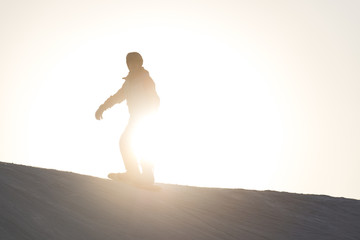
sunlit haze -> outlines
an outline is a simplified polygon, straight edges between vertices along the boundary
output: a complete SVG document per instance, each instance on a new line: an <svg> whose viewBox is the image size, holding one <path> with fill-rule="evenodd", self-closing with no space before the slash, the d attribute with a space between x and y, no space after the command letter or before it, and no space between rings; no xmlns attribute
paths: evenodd
<svg viewBox="0 0 360 240"><path fill-rule="evenodd" d="M57 169L102 177L111 172L124 170L118 146L120 135L129 117L125 102L103 113L103 121L97 121L94 115L97 107L120 88L128 71L125 60L127 52L138 51L143 57L145 67L155 82L161 105L157 118L157 134L151 142L151 155L156 165L155 177L157 182L202 186L284 191L333 195L360 199L360 107L360 74L359 70L360 56L360 2L355 1L91 1L1 1L0 6L0 61L1 65L0 78L0 161Z"/></svg>

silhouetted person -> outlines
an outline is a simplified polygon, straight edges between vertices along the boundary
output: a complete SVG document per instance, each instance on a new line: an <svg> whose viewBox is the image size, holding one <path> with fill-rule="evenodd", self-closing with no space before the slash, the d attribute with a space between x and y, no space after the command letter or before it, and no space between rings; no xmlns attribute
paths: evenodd
<svg viewBox="0 0 360 240"><path fill-rule="evenodd" d="M149 75L148 71L143 68L143 60L141 55L136 52L131 52L126 56L126 61L129 71L128 76L123 78L125 81L120 89L113 95L108 98L98 109L95 114L96 119L100 120L104 111L125 100L127 101L128 108L130 116L127 126L121 136L119 145L126 172L116 174L117 178L121 179L138 181L151 184L154 183L154 179L152 166L147 165L143 162L141 162L142 174L141 174L138 162L131 146L131 138L138 122L142 120L147 115L157 110L159 106L160 101L155 88L155 83Z"/></svg>

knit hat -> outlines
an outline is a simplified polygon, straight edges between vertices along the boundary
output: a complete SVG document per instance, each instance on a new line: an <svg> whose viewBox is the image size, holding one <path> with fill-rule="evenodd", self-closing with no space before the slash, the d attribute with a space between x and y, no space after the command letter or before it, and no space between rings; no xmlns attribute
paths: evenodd
<svg viewBox="0 0 360 240"><path fill-rule="evenodd" d="M131 52L127 54L126 59L127 64L132 63L138 65L140 68L143 64L143 59L141 55L137 52Z"/></svg>

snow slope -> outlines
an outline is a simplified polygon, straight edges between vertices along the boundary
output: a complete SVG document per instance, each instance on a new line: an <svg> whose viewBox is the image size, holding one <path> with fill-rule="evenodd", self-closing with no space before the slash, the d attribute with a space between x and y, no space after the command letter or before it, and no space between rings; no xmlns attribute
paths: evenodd
<svg viewBox="0 0 360 240"><path fill-rule="evenodd" d="M150 239L204 239L208 240L215 239L272 239L276 240L287 239L360 239L360 201L356 200L318 195L307 195L268 191L255 191L236 189L224 189L202 188L173 185L161 185L163 190L156 192L138 189L125 184L99 178L71 173L4 163L0 163L0 239L55 239L123 239Z"/></svg>

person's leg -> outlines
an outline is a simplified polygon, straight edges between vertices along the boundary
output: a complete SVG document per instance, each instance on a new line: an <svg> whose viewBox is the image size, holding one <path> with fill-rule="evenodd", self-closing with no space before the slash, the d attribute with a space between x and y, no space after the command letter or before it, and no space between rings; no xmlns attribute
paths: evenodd
<svg viewBox="0 0 360 240"><path fill-rule="evenodd" d="M135 125L135 121L131 118L130 117L128 124L125 129L121 136L119 144L120 146L120 150L123 160L125 168L127 171L127 173L132 175L136 177L136 176L140 175L139 167L138 164L137 159L133 151L132 146L132 135Z"/></svg>
<svg viewBox="0 0 360 240"><path fill-rule="evenodd" d="M157 125L153 124L154 119L151 118L151 116L145 116L142 120L142 126L139 131L143 131L138 135L140 135L142 139L142 143L143 147L142 152L143 154L140 163L142 171L142 180L147 184L153 184L154 182L154 164L153 160L154 154L153 156L154 149L150 149L157 146L155 142L156 140L154 137L156 133L156 126Z"/></svg>
<svg viewBox="0 0 360 240"><path fill-rule="evenodd" d="M142 175L142 180L145 182L143 183L152 184L154 183L154 167L153 163L149 161L143 161L145 160L141 161Z"/></svg>

